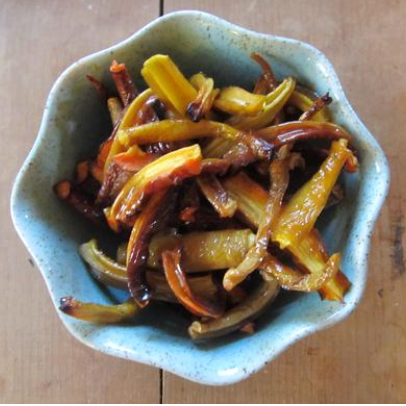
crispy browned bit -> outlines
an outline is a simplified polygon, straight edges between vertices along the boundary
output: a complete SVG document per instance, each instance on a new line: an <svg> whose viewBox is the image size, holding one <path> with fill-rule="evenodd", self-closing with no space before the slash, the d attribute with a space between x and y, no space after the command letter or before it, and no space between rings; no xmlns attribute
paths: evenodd
<svg viewBox="0 0 406 406"><path fill-rule="evenodd" d="M59 198L67 203L83 215L94 223L100 226L105 225L104 216L101 210L96 207L84 196L77 191L73 189L72 184L67 181L62 181L55 185L54 190L58 197Z"/></svg>
<svg viewBox="0 0 406 406"><path fill-rule="evenodd" d="M106 102L108 97L108 92L106 88L101 81L100 81L91 75L87 73L86 77L88 81L89 81L94 88L98 94L98 95L102 102Z"/></svg>
<svg viewBox="0 0 406 406"><path fill-rule="evenodd" d="M110 67L110 71L112 76L113 81L114 81L121 100L124 106L129 105L135 98L138 94L138 92L132 80L124 63L119 64L114 59Z"/></svg>
<svg viewBox="0 0 406 406"><path fill-rule="evenodd" d="M192 223L196 221L196 213L199 209L200 205L200 200L199 196L195 182L188 182L184 187L181 196L181 201L179 207L179 219L182 223L187 224Z"/></svg>
<svg viewBox="0 0 406 406"><path fill-rule="evenodd" d="M54 188L57 195L61 200L66 200L69 196L71 192L71 183L68 181L62 181L57 184L56 184L55 188Z"/></svg>
<svg viewBox="0 0 406 406"><path fill-rule="evenodd" d="M266 93L268 93L274 90L277 86L278 85L273 71L270 65L260 54L256 52L252 52L250 56L253 60L259 64L263 71L263 74L260 76L264 79L260 79L267 85L267 89ZM257 81L257 86L259 87ZM262 83L261 86L263 86Z"/></svg>
<svg viewBox="0 0 406 406"><path fill-rule="evenodd" d="M150 122L158 121L158 117L153 107L156 102L157 98L156 96L152 95L153 96L149 97L141 107L137 113L135 119L133 123L133 125L141 125Z"/></svg>
<svg viewBox="0 0 406 406"><path fill-rule="evenodd" d="M89 161L86 160L79 163L76 167L76 171L75 182L78 184L82 183L88 178L89 174L90 164L89 166Z"/></svg>
<svg viewBox="0 0 406 406"><path fill-rule="evenodd" d="M306 111L300 116L299 121L307 121L311 120L314 115L325 107L329 105L333 100L329 95L328 91L326 94L316 99L313 103L309 110Z"/></svg>
<svg viewBox="0 0 406 406"><path fill-rule="evenodd" d="M115 199L122 188L132 176L134 172L123 170L119 165L114 162L112 162L109 166L108 170L104 176L104 179L96 200L96 203L101 206L105 206L111 203Z"/></svg>
<svg viewBox="0 0 406 406"><path fill-rule="evenodd" d="M247 322L240 330L240 331L246 333L250 335L254 334L255 330L255 326L254 322Z"/></svg>

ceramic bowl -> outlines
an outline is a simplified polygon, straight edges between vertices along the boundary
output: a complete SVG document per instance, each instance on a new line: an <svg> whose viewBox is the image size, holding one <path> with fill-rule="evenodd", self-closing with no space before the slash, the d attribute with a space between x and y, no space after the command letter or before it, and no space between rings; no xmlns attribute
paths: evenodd
<svg viewBox="0 0 406 406"><path fill-rule="evenodd" d="M346 98L333 67L323 54L312 46L299 41L252 32L205 13L184 11L167 15L151 23L122 43L79 60L66 70L55 83L47 100L38 137L15 182L11 202L12 217L16 228L41 272L57 309L61 297L70 295L86 301L106 303L122 299L119 292L104 289L91 278L78 254L78 245L95 236L108 245L107 237L57 200L51 188L58 181L71 176L75 163L88 156L108 133L108 115L84 76L89 73L105 81L111 86L108 70L112 58L125 62L141 88L145 87L139 73L144 60L156 53L169 54L187 75L203 70L220 85L235 84L251 87L260 72L248 54L257 50L270 61L278 77L291 75L320 94L329 91L334 100L331 109L334 121L343 126L355 137L355 144L359 151L361 164L359 175L343 176L347 197L343 203L322 216L319 226L330 250L340 250L343 254L342 268L353 283L343 303L321 301L318 294L282 294L259 320L256 333L251 336L237 334L205 344L195 344L186 335L188 320L177 308L156 304L147 309L134 324L105 326L87 324L58 312L63 323L76 338L88 346L107 354L159 367L190 380L204 384L219 385L230 384L244 379L264 366L299 339L333 325L348 316L360 301L367 277L367 262L373 226L388 190L389 172L387 161L378 143L356 115Z"/></svg>

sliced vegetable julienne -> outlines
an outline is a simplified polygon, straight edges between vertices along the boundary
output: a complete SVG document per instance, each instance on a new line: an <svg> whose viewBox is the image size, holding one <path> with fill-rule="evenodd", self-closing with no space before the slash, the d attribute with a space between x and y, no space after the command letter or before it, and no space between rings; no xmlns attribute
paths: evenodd
<svg viewBox="0 0 406 406"><path fill-rule="evenodd" d="M122 116L123 112L123 108L121 103L119 99L116 97L112 97L107 100L107 104L113 126L117 125Z"/></svg>
<svg viewBox="0 0 406 406"><path fill-rule="evenodd" d="M258 159L264 159L269 158L272 150L272 146L262 139L257 137L252 134L243 132L223 123L213 121L205 120L195 123L189 120L162 120L162 121L150 123L118 131L117 136L120 143L124 146L129 147L135 144L140 145L159 142L170 142L187 140L205 137L221 137L238 142L242 142L248 146L256 155Z"/></svg>
<svg viewBox="0 0 406 406"><path fill-rule="evenodd" d="M279 285L284 289L289 290L305 292L311 292L318 291L323 288L326 284L333 279L339 270L341 258L340 254L336 253L329 258L321 273L313 273L305 274L284 264L278 259L271 255L267 255L261 265L261 273L266 279L266 275L270 276L278 281Z"/></svg>
<svg viewBox="0 0 406 406"><path fill-rule="evenodd" d="M265 101L265 96L251 93L242 88L235 86L230 86L228 87L222 88L218 96L214 102L214 107L226 113L234 115L243 115L252 116L259 113Z"/></svg>
<svg viewBox="0 0 406 406"><path fill-rule="evenodd" d="M151 290L146 279L146 264L148 252L148 247L149 241L156 225L158 216L162 213L164 205L168 195L168 191L164 190L153 195L146 205L144 209L136 219L132 230L127 249L127 265L128 287L132 297L140 307L144 307L148 304L151 297Z"/></svg>
<svg viewBox="0 0 406 406"><path fill-rule="evenodd" d="M126 266L117 262L106 256L103 252L98 249L96 240L93 239L87 243L82 244L79 250L82 257L89 266L91 274L99 281L107 285L126 290L128 289L128 282ZM148 269L146 273L146 279L148 284L151 288L153 299L174 302L178 302L169 286L163 273L153 270ZM218 288L214 282L211 274L207 274L202 276L194 276L189 278L189 282L191 287L195 292L203 297L211 298L217 293Z"/></svg>
<svg viewBox="0 0 406 406"><path fill-rule="evenodd" d="M341 139L341 140L333 142L329 155L323 163L317 173L303 186L297 191L284 208L273 230L273 240L278 243L282 249L293 246L297 246L306 235L312 230L317 219L326 204L331 191L335 184L347 159L352 153L347 147L348 140Z"/></svg>
<svg viewBox="0 0 406 406"><path fill-rule="evenodd" d="M203 118L207 116L211 109L213 104L214 99L219 91L214 89L214 82L212 78L207 78L201 73L200 73L193 76L190 80L191 83L198 92L196 98L192 101L188 105L186 114L188 118L195 122L199 121Z"/></svg>
<svg viewBox="0 0 406 406"><path fill-rule="evenodd" d="M237 209L237 202L231 197L229 195L215 175L201 175L195 179L201 191L217 212L221 218L228 217L233 217Z"/></svg>
<svg viewBox="0 0 406 406"><path fill-rule="evenodd" d="M198 316L215 318L219 318L224 312L224 300L223 303L219 300L210 302L199 297L192 291L187 279L186 274L181 264L181 249L170 250L162 252L162 258L163 266L166 278L174 294L182 305L192 313Z"/></svg>
<svg viewBox="0 0 406 406"><path fill-rule="evenodd" d="M125 106L129 105L137 96L138 92L124 63L118 64L114 59L110 67L110 71L120 97L123 104Z"/></svg>
<svg viewBox="0 0 406 406"><path fill-rule="evenodd" d="M189 334L193 340L202 340L222 336L240 329L248 322L256 319L270 305L277 295L279 291L279 286L275 279L264 281L242 302L224 313L222 317L216 320L202 321L196 321L191 324L188 330Z"/></svg>
<svg viewBox="0 0 406 406"><path fill-rule="evenodd" d="M288 105L292 105L296 107L304 113L309 110L312 106L314 102L315 97L313 98L296 88L292 93L288 101ZM324 108L319 111L312 117L312 121L321 122L330 122L330 116L327 109Z"/></svg>
<svg viewBox="0 0 406 406"><path fill-rule="evenodd" d="M289 99L289 98L295 87L295 82L291 77L283 81L274 91L266 96L261 109L257 115L251 117L242 115L234 116L228 120L228 124L242 130L254 130L265 127L271 123L276 116L282 109Z"/></svg>
<svg viewBox="0 0 406 406"><path fill-rule="evenodd" d="M177 150L167 154L157 159L144 167L138 172L132 176L122 189L113 204L111 209L110 216L115 219L124 223L134 216L143 200L148 196L179 182L189 177L197 175L201 172L202 159L201 152L199 145L195 145Z"/></svg>
<svg viewBox="0 0 406 406"><path fill-rule="evenodd" d="M224 288L229 291L244 280L247 276L258 268L267 254L267 252L272 230L277 220L277 218L282 208L282 202L289 183L289 160L290 146L284 146L278 153L277 157L272 162L269 169L271 181L271 186L268 198L260 218L255 244L251 247L243 261L237 267L229 269L224 276L223 281Z"/></svg>
<svg viewBox="0 0 406 406"><path fill-rule="evenodd" d="M184 117L189 104L196 99L197 92L180 71L176 65L169 56L157 54L145 61L141 73L148 85L158 97L162 101L173 108L183 117Z"/></svg>
<svg viewBox="0 0 406 406"><path fill-rule="evenodd" d="M59 309L66 314L79 319L90 322L100 324L107 324L123 322L132 318L138 314L140 309L132 298L122 304L116 305L104 305L82 302L71 297L65 297L60 300L60 305Z"/></svg>
<svg viewBox="0 0 406 406"><path fill-rule="evenodd" d="M210 271L230 268L239 264L243 259L255 240L255 236L250 229L239 230L227 229L226 230L203 232L195 232L182 235L156 234L152 239L149 245L149 251L148 266L152 268L161 268L161 255L163 251L173 249L179 245L182 247L182 263L187 272L193 272Z"/></svg>
<svg viewBox="0 0 406 406"><path fill-rule="evenodd" d="M257 183L242 172L237 175L224 181L223 184L228 192L237 200L238 206L237 215L255 230L259 225L259 221L264 210L268 196L268 193ZM328 258L327 252L322 241L315 228L296 246L292 245L287 247L297 261L310 272L318 274L322 273L326 265ZM326 284L319 292L324 299L341 301L350 284L345 275L339 270L335 277Z"/></svg>

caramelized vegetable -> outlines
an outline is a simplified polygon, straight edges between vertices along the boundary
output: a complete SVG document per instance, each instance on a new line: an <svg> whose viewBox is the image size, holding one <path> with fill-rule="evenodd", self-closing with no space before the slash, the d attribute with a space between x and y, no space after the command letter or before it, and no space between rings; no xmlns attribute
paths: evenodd
<svg viewBox="0 0 406 406"><path fill-rule="evenodd" d="M258 228L260 219L265 207L268 195L262 187L251 179L245 173L241 173L226 180L223 184L228 192L236 199L238 206L238 213L242 219L254 229ZM314 227L298 245L289 245L288 249L293 255L296 261L311 273L319 275L324 272L328 258L327 252L315 228ZM348 280L342 272L338 271L335 277L324 285L320 292L321 296L326 299L331 300L341 301L350 284Z"/></svg>
<svg viewBox="0 0 406 406"><path fill-rule="evenodd" d="M114 219L118 220L124 223L130 219L139 209L140 205L144 199L152 194L178 183L182 180L192 176L197 175L201 172L201 165L202 159L200 147L197 144L190 147L183 148L167 154L148 164L135 174L131 178L124 186L115 201L111 209L110 216Z"/></svg>
<svg viewBox="0 0 406 406"><path fill-rule="evenodd" d="M248 145L258 158L269 158L272 148L268 143L261 138L258 138L253 135L239 131L232 127L223 123L212 121L202 120L198 123L194 123L188 120L164 120L147 124L118 131L117 136L120 143L125 146L129 147L134 144L141 145L153 142L170 142L187 140L205 137L221 137L235 141L243 142Z"/></svg>
<svg viewBox="0 0 406 406"><path fill-rule="evenodd" d="M271 67L267 62L260 54L256 52L252 52L250 56L251 58L259 64L263 71L263 73L261 76L262 80L263 80L267 87L267 92L270 92L274 90L277 86L277 82L273 71Z"/></svg>
<svg viewBox="0 0 406 406"><path fill-rule="evenodd" d="M257 183L252 180L243 171L238 174L225 180L223 184L228 193L237 201L238 207L237 213L241 219L253 228L257 230L262 215L268 199L268 193Z"/></svg>
<svg viewBox="0 0 406 406"><path fill-rule="evenodd" d="M218 92L214 90L214 82L212 78L207 78L201 73L193 76L190 80L191 84L199 91L195 99L188 104L186 116L195 122L199 121L207 115L211 109L215 97Z"/></svg>
<svg viewBox="0 0 406 406"><path fill-rule="evenodd" d="M211 303L200 298L193 292L188 282L185 272L182 267L180 262L181 256L181 252L178 248L172 251L164 251L162 254L162 258L166 279L174 294L183 306L192 313L198 316L216 318L220 317L224 310L223 304L219 301Z"/></svg>
<svg viewBox="0 0 406 406"><path fill-rule="evenodd" d="M195 89L183 75L168 55L157 55L153 56L143 63L144 65L141 74L148 85L158 97L161 101L170 106L179 113L182 117L184 116L189 104L198 97Z"/></svg>
<svg viewBox="0 0 406 406"><path fill-rule="evenodd" d="M205 175L221 175L219 176L225 175L230 166L230 162L228 160L216 158L207 158L202 161L202 171L201 173Z"/></svg>
<svg viewBox="0 0 406 406"><path fill-rule="evenodd" d="M275 279L268 281L263 281L260 286L247 297L243 302L224 313L222 317L216 320L212 320L205 322L194 321L188 329L189 334L193 340L202 340L222 336L238 330L244 326L248 322L254 320L270 305L277 295L279 291L279 286Z"/></svg>
<svg viewBox="0 0 406 406"><path fill-rule="evenodd" d="M326 93L326 94L316 99L308 110L307 110L300 116L299 121L305 121L312 120L314 116L326 106L327 106L332 102L332 98L329 95L329 93Z"/></svg>
<svg viewBox="0 0 406 406"><path fill-rule="evenodd" d="M202 175L195 179L197 184L204 195L212 205L221 217L232 217L235 213L237 209L237 204L235 200L231 198L227 192L219 181L215 175Z"/></svg>
<svg viewBox="0 0 406 406"><path fill-rule="evenodd" d="M90 273L99 281L107 285L126 290L128 289L128 283L126 266L117 262L106 256L103 252L98 249L96 240L93 239L87 243L81 245L79 250L82 257L89 266ZM146 275L146 279L148 284L151 288L153 299L172 302L178 302L169 286L164 275L160 272L152 270L147 270ZM192 289L199 295L206 298L211 298L216 294L218 289L212 278L211 274L200 276L194 276L189 278L189 282ZM126 254L124 251L124 262ZM124 250L127 250L125 244Z"/></svg>
<svg viewBox="0 0 406 406"><path fill-rule="evenodd" d="M118 64L114 59L110 67L112 78L115 83L118 93L124 106L128 105L135 99L138 94L138 92L128 72L124 63Z"/></svg>
<svg viewBox="0 0 406 406"><path fill-rule="evenodd" d="M107 103L110 114L111 120L114 127L118 124L122 117L123 112L123 108L121 103L119 99L116 97L112 97L107 100Z"/></svg>
<svg viewBox="0 0 406 406"><path fill-rule="evenodd" d="M103 213L84 196L73 188L70 182L66 181L62 181L55 185L54 190L59 199L64 201L89 220L95 224L101 226L105 226Z"/></svg>
<svg viewBox="0 0 406 406"><path fill-rule="evenodd" d="M344 139L351 140L350 135L340 126L330 123L322 123L310 121L298 121L294 122L290 122L270 127L264 128L256 132L257 135L272 143L276 148L286 144L298 141L302 141L312 139L322 139L335 140Z"/></svg>
<svg viewBox="0 0 406 406"><path fill-rule="evenodd" d="M132 146L125 152L117 154L113 157L113 162L119 166L122 170L132 172L134 173L140 171L141 169L155 160L159 157L159 155L151 154L140 154L138 146Z"/></svg>
<svg viewBox="0 0 406 406"><path fill-rule="evenodd" d="M352 138L344 128L332 123L327 106L332 102L328 93L321 97L302 87L292 77L282 77L278 83L269 62L255 51L250 58L258 63L262 70L252 91L244 90L237 82L223 88L215 88L216 78L198 72L187 79L168 55L155 55L146 60L141 73L147 85L146 90L139 94L124 64L113 61L110 70L118 95L108 94L102 82L92 77L88 78L99 93L110 113L113 129L109 137L100 145L96 158L90 156L77 164L73 182L61 181L55 187L56 195L96 223L107 224L122 242L118 247L116 260L104 255L94 239L80 247L80 252L94 278L107 285L129 291L131 299L124 304L107 306L80 302L71 298L64 298L61 310L78 318L100 323L117 322L129 319L152 300L160 300L182 306L198 319L188 328L192 339L212 338L237 330L252 335L255 330L254 319L272 302L280 287L290 291L309 292L318 291L322 298L341 302L351 283L340 270L341 253L328 253L315 224L322 211L345 198L344 188L339 179L341 172L356 173L359 164Z"/></svg>
<svg viewBox="0 0 406 406"><path fill-rule="evenodd" d="M98 304L81 302L71 297L65 297L60 300L60 305L59 309L66 314L79 319L90 322L100 324L104 324L119 323L130 319L137 315L140 309L136 304L133 299L129 299L125 303L117 305L102 305Z"/></svg>
<svg viewBox="0 0 406 406"><path fill-rule="evenodd" d="M151 291L146 280L145 274L149 240L153 232L156 227L159 216L162 212L163 206L167 197L167 191L162 191L153 195L142 212L137 218L134 224L127 249L127 271L129 291L136 302L140 307L146 306L151 298Z"/></svg>
<svg viewBox="0 0 406 406"><path fill-rule="evenodd" d="M302 91L296 88L292 93L289 99L288 104L296 107L304 113L312 108L314 101L314 97L310 97L310 95L306 94ZM330 118L326 108L321 108L317 113L312 116L312 121L322 122L326 122L330 121Z"/></svg>
<svg viewBox="0 0 406 406"><path fill-rule="evenodd" d="M316 273L304 274L284 264L275 257L269 254L261 265L263 275L269 275L277 280L280 286L284 289L305 292L310 292L317 291L323 288L327 282L331 281L337 273L339 269L341 259L340 254L333 254L327 262L321 273Z"/></svg>
<svg viewBox="0 0 406 406"><path fill-rule="evenodd" d="M252 117L248 116L233 116L228 122L230 125L242 130L246 130L248 129L255 130L263 127L269 125L287 102L295 86L295 82L291 77L283 81L274 91L266 96L262 105L259 113Z"/></svg>
<svg viewBox="0 0 406 406"><path fill-rule="evenodd" d="M214 102L214 107L226 113L236 115L236 114L243 115L252 116L259 113L265 100L264 96L251 93L242 88L235 86L230 86L222 89Z"/></svg>
<svg viewBox="0 0 406 406"><path fill-rule="evenodd" d="M347 147L347 141L343 139L342 140L333 142L329 156L324 162L317 173L294 195L283 210L273 231L273 237L274 241L278 242L282 249L291 246L297 246L304 237L312 230L317 219L327 202L329 196L347 159L351 155L351 151Z"/></svg>
<svg viewBox="0 0 406 406"><path fill-rule="evenodd" d="M237 266L242 260L254 242L255 238L254 234L250 230L247 229L243 230L227 230L204 232L196 232L183 235L171 235L167 233L160 235L156 235L152 238L149 248L148 266L155 268L160 267L161 253L166 250L171 250L180 245L182 248L182 263L187 272L193 272L210 271L222 269L226 269L233 266Z"/></svg>
<svg viewBox="0 0 406 406"><path fill-rule="evenodd" d="M229 269L224 276L223 281L224 288L228 291L232 289L241 282L251 273L257 269L267 254L268 247L272 232L282 207L282 201L289 183L289 157L290 147L286 146L280 150L276 159L271 163L270 168L271 188L266 204L260 219L255 243L250 249L243 261L235 268Z"/></svg>

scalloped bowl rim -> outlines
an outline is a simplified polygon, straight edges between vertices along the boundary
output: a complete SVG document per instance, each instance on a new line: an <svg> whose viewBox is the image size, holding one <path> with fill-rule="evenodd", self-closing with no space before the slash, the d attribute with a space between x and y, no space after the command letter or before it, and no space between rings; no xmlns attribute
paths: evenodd
<svg viewBox="0 0 406 406"><path fill-rule="evenodd" d="M300 45L321 62L335 81L335 92L340 95L340 102L356 121L369 145L374 150L376 158L382 170L382 179L380 184L381 194L377 195L366 214L365 222L360 233L367 236L364 244L357 254L365 265L361 270L363 278L361 284L355 287L357 291L357 298L361 297L365 287L367 272L367 261L371 240L371 233L389 189L390 173L386 157L378 143L358 117L345 96L337 75L331 64L323 53L313 46L302 41L287 38L268 34L259 33L242 27L210 14L197 11L180 11L167 14L151 22L128 38L117 44L84 57L75 62L62 73L54 84L47 99L37 138L15 180L11 195L11 213L13 222L18 234L37 264L51 295L51 282L45 275L38 262L36 253L27 242L26 233L17 212L18 201L17 196L30 161L36 155L42 144L42 140L47 130L47 126L50 114L50 108L54 103L57 92L64 81L78 66L89 63L108 52L125 48L151 29L163 22L182 16L188 16L202 18L230 30L234 30L251 37L261 38L271 42L282 42ZM65 326L75 338L87 346L107 354L159 367L185 378L200 383L212 385L223 385L235 383L251 375L263 367L289 347L302 338L331 326L346 318L355 308L359 301L355 301L346 306L321 323L308 328L303 328L299 330L273 353L260 359L252 361L249 371L241 369L230 375L211 377L206 375L200 376L198 380L190 371L161 359L160 363L147 356L140 356L133 358L122 350L109 347L98 347L89 341L57 310L59 316ZM57 309L56 302L53 302Z"/></svg>

